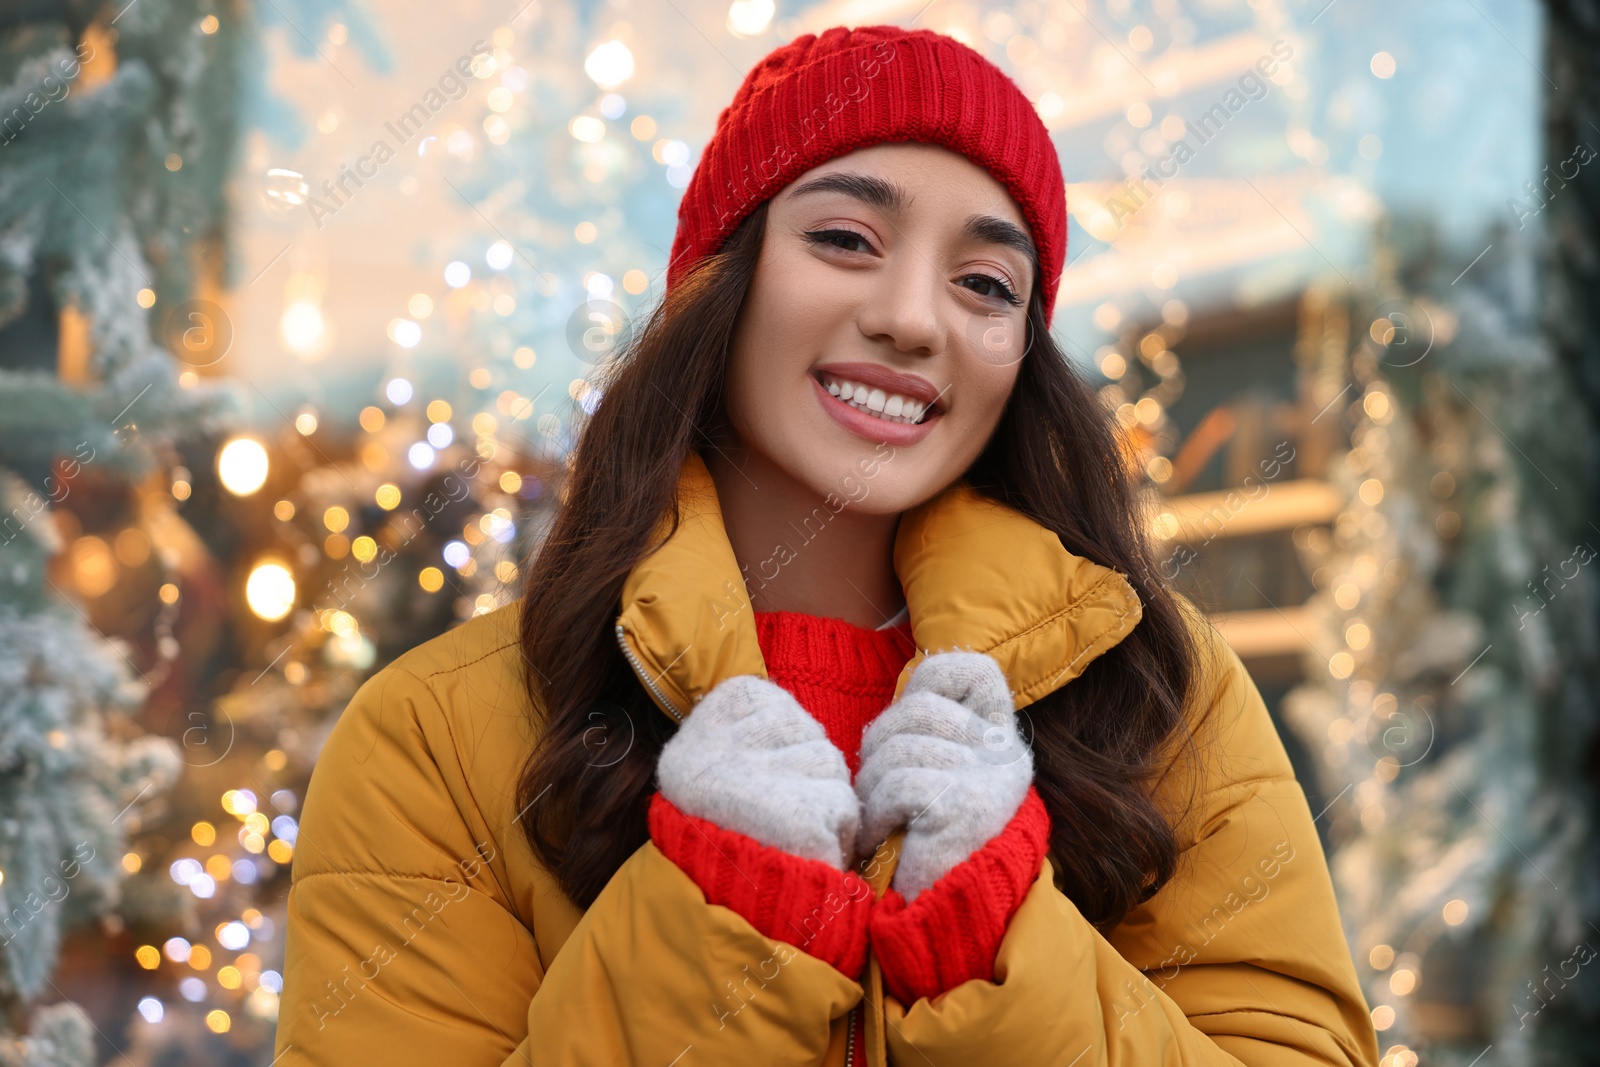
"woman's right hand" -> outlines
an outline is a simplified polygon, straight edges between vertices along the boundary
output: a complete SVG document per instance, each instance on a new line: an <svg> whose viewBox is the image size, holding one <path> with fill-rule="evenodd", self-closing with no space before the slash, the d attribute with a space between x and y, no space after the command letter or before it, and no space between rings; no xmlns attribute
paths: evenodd
<svg viewBox="0 0 1600 1067"><path fill-rule="evenodd" d="M869 725L862 739L860 771L855 782L863 810L861 851L886 838L896 826L908 826L891 886L910 902L1005 829L1024 802L1033 780L1033 755L1020 736L1009 683L996 660L985 652L951 651L928 655L913 671L900 698Z"/></svg>
<svg viewBox="0 0 1600 1067"><path fill-rule="evenodd" d="M659 756L657 775L661 794L681 811L748 836L759 843L844 870L860 825L860 807L843 754L829 741L823 728L783 687L754 675L739 675L721 681L695 707Z"/></svg>

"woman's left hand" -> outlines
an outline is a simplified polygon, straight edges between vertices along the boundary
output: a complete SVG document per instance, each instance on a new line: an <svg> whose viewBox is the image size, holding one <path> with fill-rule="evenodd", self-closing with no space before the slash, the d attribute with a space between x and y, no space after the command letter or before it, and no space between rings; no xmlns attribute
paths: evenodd
<svg viewBox="0 0 1600 1067"><path fill-rule="evenodd" d="M864 808L857 855L866 855L898 826L908 825L892 886L909 902L1004 829L1023 801L1033 780L1033 756L1018 734L1014 705L1006 678L994 658L984 653L947 652L929 656L914 670L900 699L889 706L866 730L861 747L861 765L854 786Z"/></svg>

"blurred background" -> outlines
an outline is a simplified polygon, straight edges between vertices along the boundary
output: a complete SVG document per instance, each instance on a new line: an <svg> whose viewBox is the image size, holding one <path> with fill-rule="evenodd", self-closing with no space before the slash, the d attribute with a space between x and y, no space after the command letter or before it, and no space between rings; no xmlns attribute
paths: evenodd
<svg viewBox="0 0 1600 1067"><path fill-rule="evenodd" d="M0 1064L270 1064L299 801L327 732L360 681L408 647L517 597L520 569L561 497L573 434L601 398L592 382L661 289L681 191L743 73L777 44L833 24L895 23L951 33L1005 68L1037 106L1064 163L1072 223L1054 333L1099 388L1148 493L1164 574L1209 610L1261 686L1313 803L1387 1067L1600 1063L1596 802L1600 599L1596 595L1600 292L1600 4L1592 0L826 0L457 0L8 0L0 9Z"/></svg>

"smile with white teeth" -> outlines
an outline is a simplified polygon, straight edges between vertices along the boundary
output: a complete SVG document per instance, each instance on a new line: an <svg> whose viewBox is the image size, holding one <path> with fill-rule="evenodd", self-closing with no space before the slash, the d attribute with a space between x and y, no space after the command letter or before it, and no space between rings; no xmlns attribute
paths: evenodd
<svg viewBox="0 0 1600 1067"><path fill-rule="evenodd" d="M885 390L825 374L822 381L829 393L861 411L885 420L908 424L920 423L931 406L899 394L889 394Z"/></svg>

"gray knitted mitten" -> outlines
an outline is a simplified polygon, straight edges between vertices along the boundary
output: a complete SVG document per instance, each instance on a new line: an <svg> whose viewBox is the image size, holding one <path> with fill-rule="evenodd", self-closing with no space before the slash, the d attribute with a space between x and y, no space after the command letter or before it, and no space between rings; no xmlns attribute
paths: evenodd
<svg viewBox="0 0 1600 1067"><path fill-rule="evenodd" d="M1014 706L1006 678L991 655L970 652L947 652L930 655L914 670L900 699L887 708L865 731L855 788L863 803L863 821L856 849L863 856L901 825L908 825L892 884L909 902L1002 830L1020 806L1033 779L1033 756L1018 734Z"/></svg>
<svg viewBox="0 0 1600 1067"><path fill-rule="evenodd" d="M772 682L751 674L726 678L701 699L675 735L663 747L656 772L662 794L686 814L700 817L773 847L843 869L858 830L860 809L844 756L828 739L825 730L789 692Z"/></svg>

